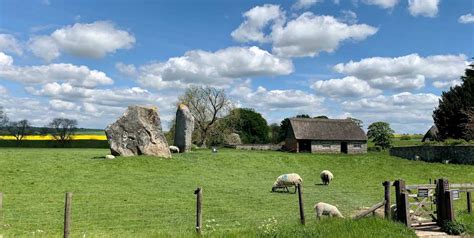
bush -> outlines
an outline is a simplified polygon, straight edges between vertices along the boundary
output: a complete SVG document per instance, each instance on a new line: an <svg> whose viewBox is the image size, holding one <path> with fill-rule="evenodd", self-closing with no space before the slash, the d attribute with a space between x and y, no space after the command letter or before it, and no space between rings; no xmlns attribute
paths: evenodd
<svg viewBox="0 0 474 238"><path fill-rule="evenodd" d="M379 152L383 151L383 148L379 146L375 146L371 147L368 147L368 151L371 152Z"/></svg>
<svg viewBox="0 0 474 238"><path fill-rule="evenodd" d="M403 134L402 136L401 134L400 140L411 140L411 136L407 134Z"/></svg>
<svg viewBox="0 0 474 238"><path fill-rule="evenodd" d="M466 230L466 229L465 225L457 221L447 221L443 223L442 230L448 234L451 235L459 235L463 234Z"/></svg>

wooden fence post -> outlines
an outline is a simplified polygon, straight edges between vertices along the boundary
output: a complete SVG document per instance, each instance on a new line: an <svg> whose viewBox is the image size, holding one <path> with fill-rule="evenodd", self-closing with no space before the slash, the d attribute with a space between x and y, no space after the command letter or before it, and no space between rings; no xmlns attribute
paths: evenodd
<svg viewBox="0 0 474 238"><path fill-rule="evenodd" d="M390 208L391 204L390 197L390 189L391 183L390 181L386 181L382 183L385 189L384 194L384 199L385 203L384 208L384 213L385 219L391 219L391 212Z"/></svg>
<svg viewBox="0 0 474 238"><path fill-rule="evenodd" d="M203 188L199 187L195 190L194 194L196 194L196 215L196 228L195 226L196 232L201 233L201 229L202 213L202 189Z"/></svg>
<svg viewBox="0 0 474 238"><path fill-rule="evenodd" d="M447 216L446 207L446 198L445 193L449 188L449 183L447 179L443 178L439 179L436 184L437 185L436 190L436 205L437 219L437 223L440 227L441 226L443 225L443 221L446 220Z"/></svg>
<svg viewBox="0 0 474 238"><path fill-rule="evenodd" d="M408 195L406 192L402 192L400 196L401 203L401 207L397 207L397 209L400 221L406 225L407 227L411 227L410 214L410 208L409 204Z"/></svg>
<svg viewBox="0 0 474 238"><path fill-rule="evenodd" d="M444 214L446 215L445 219L448 221L454 221L455 216L454 213L453 193L453 192L449 190L445 192L445 203L446 201L445 209L446 213Z"/></svg>
<svg viewBox="0 0 474 238"><path fill-rule="evenodd" d="M304 225L305 225L305 222L304 207L302 195L302 188L301 184L297 184L298 195L299 203L299 209L301 224Z"/></svg>
<svg viewBox="0 0 474 238"><path fill-rule="evenodd" d="M64 238L68 238L70 233L71 219L72 201L72 195L74 195L70 192L67 192L65 198L65 202L64 221L64 231L63 236Z"/></svg>
<svg viewBox="0 0 474 238"><path fill-rule="evenodd" d="M404 207L403 206L404 201L403 201L401 196L403 191L404 193L405 191L405 181L403 180L397 180L394 182L395 190L396 201L397 213L396 220L399 221L403 222L403 213L399 210L402 210L398 208Z"/></svg>
<svg viewBox="0 0 474 238"><path fill-rule="evenodd" d="M472 199L471 192L469 191L466 193L467 197L467 211L468 213L472 213Z"/></svg>

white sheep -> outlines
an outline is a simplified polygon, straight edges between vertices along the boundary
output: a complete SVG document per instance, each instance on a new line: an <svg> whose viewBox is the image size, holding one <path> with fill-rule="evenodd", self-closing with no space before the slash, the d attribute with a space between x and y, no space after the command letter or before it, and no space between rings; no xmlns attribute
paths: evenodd
<svg viewBox="0 0 474 238"><path fill-rule="evenodd" d="M322 215L326 215L330 217L336 216L337 217L344 218L344 217L335 206L322 202L318 202L320 203L315 204L314 208L316 213L316 217L319 219L320 219Z"/></svg>
<svg viewBox="0 0 474 238"><path fill-rule="evenodd" d="M296 191L296 185L301 184L303 181L301 177L297 174L295 173L292 173L288 174L284 174L279 176L274 183L272 187L272 192L275 192L278 188L282 188L289 192L288 187L295 186L295 193Z"/></svg>
<svg viewBox="0 0 474 238"><path fill-rule="evenodd" d="M170 151L173 153L179 153L180 152L178 147L176 146L169 146Z"/></svg>
<svg viewBox="0 0 474 238"><path fill-rule="evenodd" d="M329 184L333 179L334 177L332 173L328 170L324 170L320 173L320 177L324 185L329 185Z"/></svg>

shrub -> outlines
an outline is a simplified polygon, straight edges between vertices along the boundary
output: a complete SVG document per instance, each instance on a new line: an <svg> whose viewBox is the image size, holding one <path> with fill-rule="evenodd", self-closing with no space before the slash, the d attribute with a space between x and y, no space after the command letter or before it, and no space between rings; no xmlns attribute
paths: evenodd
<svg viewBox="0 0 474 238"><path fill-rule="evenodd" d="M411 136L407 134L403 134L402 136L401 134L400 140L410 140L411 138Z"/></svg>
<svg viewBox="0 0 474 238"><path fill-rule="evenodd" d="M450 235L459 235L463 234L466 230L466 229L465 225L457 221L447 221L445 222L444 222L442 227L443 231Z"/></svg>
<svg viewBox="0 0 474 238"><path fill-rule="evenodd" d="M368 151L371 152L380 152L384 149L382 147L378 146L374 146L372 147L368 147Z"/></svg>

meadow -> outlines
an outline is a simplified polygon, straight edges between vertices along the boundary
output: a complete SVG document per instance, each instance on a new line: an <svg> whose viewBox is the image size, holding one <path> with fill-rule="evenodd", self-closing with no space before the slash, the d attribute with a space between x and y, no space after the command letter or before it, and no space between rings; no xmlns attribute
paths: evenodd
<svg viewBox="0 0 474 238"><path fill-rule="evenodd" d="M406 160L389 156L386 152L373 152L362 155L348 155L294 154L285 152L221 150L215 154L207 150L199 150L184 154L175 155L169 160L144 156L106 160L102 157L110 151L103 149L62 149L0 148L0 192L4 192L4 206L0 219L0 232L4 237L15 236L62 237L62 228L65 192L73 192L71 237L107 237L194 236L195 208L194 190L198 187L203 187L203 236L239 237L244 236L279 237L307 236L318 237L414 237L414 232L397 223L379 219L369 218L356 221L348 219L363 207L368 207L383 200L383 180L405 179L408 184L427 183L429 179L447 177L451 183L474 182L474 166L431 163ZM304 180L303 196L307 223L303 228L299 223L297 194L271 193L271 186L278 175L291 172L299 173ZM338 206L347 219L325 219L317 222L312 206L320 200ZM464 196L455 202L458 219L466 223L470 233L474 235L474 216L465 214L466 202ZM319 172L327 168L335 174L335 180L328 186L320 185Z"/></svg>

